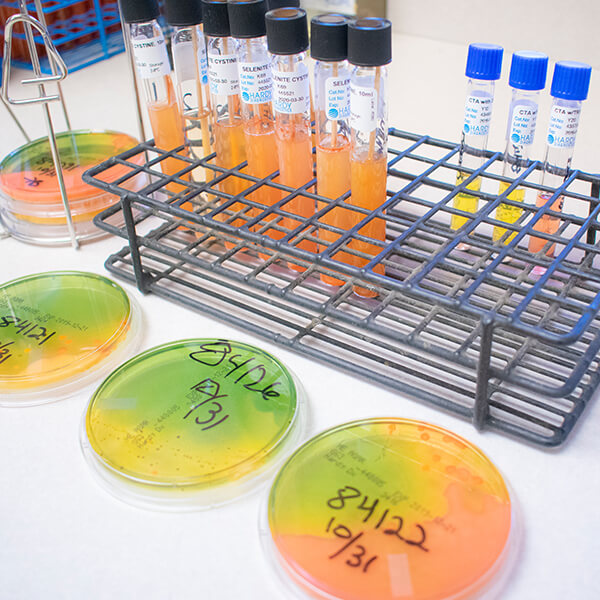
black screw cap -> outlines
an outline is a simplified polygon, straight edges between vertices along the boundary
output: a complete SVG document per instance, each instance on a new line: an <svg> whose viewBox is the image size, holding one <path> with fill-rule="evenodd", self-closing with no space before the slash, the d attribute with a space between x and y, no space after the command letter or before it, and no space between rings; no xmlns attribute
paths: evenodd
<svg viewBox="0 0 600 600"><path fill-rule="evenodd" d="M303 9L291 8L282 8L269 11L266 14L266 27L268 47L269 51L274 54L285 55L291 55L306 51L309 47L307 21L306 13Z"/></svg>
<svg viewBox="0 0 600 600"><path fill-rule="evenodd" d="M392 61L392 26L390 20L379 18L360 18L349 23L348 30L348 59L351 64L359 66L371 67L385 65Z"/></svg>

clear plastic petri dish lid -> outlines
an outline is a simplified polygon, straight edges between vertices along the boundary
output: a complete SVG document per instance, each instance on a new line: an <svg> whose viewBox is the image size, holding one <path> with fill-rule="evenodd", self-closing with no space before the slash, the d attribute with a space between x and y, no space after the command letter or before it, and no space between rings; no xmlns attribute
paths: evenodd
<svg viewBox="0 0 600 600"><path fill-rule="evenodd" d="M74 394L99 379L136 351L140 335L140 311L130 297L118 284L103 276L91 273L64 271L29 275L0 285L0 406L27 406L59 400Z"/></svg>
<svg viewBox="0 0 600 600"><path fill-rule="evenodd" d="M84 455L99 483L117 498L143 508L170 511L199 510L226 503L249 493L268 478L298 443L304 431L306 403L302 387L292 373L276 358L261 349L235 341L211 339L190 339L177 341L150 349L131 359L111 373L92 396L82 424L81 443Z"/></svg>
<svg viewBox="0 0 600 600"><path fill-rule="evenodd" d="M519 539L514 501L502 476L486 456L472 444L447 430L421 422L392 418L382 418L352 422L324 432L306 442L284 464L273 481L260 522L261 541L279 582L287 591L287 597L335 600L463 600L495 597L514 560Z"/></svg>
<svg viewBox="0 0 600 600"><path fill-rule="evenodd" d="M0 216L13 237L30 242L44 244L58 244L69 243L70 239L61 193L48 139L40 138L18 148L6 156L0 163ZM75 230L81 239L90 239L106 234L94 226L92 218L100 212L118 202L118 196L84 183L81 176L85 170L138 144L137 140L127 134L111 131L95 131L81 130L61 133L56 136L62 167L62 172ZM120 187L132 190L140 190L148 180L143 172L134 174L131 166L117 164L103 173L103 178L111 182L123 177ZM142 165L144 157L142 153L128 160L134 164Z"/></svg>

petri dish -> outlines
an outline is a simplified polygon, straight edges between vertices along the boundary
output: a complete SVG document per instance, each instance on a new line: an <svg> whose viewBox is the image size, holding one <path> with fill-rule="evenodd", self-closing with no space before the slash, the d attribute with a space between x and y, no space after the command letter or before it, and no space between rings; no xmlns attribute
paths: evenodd
<svg viewBox="0 0 600 600"><path fill-rule="evenodd" d="M49 245L69 244L70 240L61 194L48 139L40 138L18 148L6 156L0 163L0 217L12 236L27 242ZM81 180L83 172L95 165L138 144L136 139L126 134L112 131L94 131L81 130L61 133L56 136L57 144L63 168L63 176L76 233L81 240L91 239L106 234L93 225L93 217L119 200L117 196L89 185ZM107 181L113 181L132 172L131 167L117 164L102 174ZM132 190L140 190L146 182L145 173L139 173L120 183L120 187ZM143 164L143 153L128 159L132 163Z"/></svg>
<svg viewBox="0 0 600 600"><path fill-rule="evenodd" d="M223 504L246 494L266 479L298 443L304 427L305 400L301 386L290 371L276 358L258 348L235 341L211 339L190 339L177 341L147 350L119 367L104 381L91 398L82 427L81 442L84 455L99 483L119 499L141 507L159 510L197 510Z"/></svg>
<svg viewBox="0 0 600 600"><path fill-rule="evenodd" d="M56 400L72 395L108 372L135 352L139 340L140 320L139 310L123 289L110 279L96 274L83 272L49 272L22 277L0 285L0 406L17 406L39 404Z"/></svg>
<svg viewBox="0 0 600 600"><path fill-rule="evenodd" d="M515 513L508 487L498 470L482 452L467 441L444 429L421 422L392 418L381 418L352 422L321 433L304 444L283 465L272 484L260 528L263 545L280 581L292 597L355 600L434 600L487 598L496 593L515 556Z"/></svg>

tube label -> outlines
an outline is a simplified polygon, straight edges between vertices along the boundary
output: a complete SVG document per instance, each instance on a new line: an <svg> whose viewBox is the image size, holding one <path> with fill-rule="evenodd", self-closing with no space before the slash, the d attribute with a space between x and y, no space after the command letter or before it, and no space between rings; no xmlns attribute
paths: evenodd
<svg viewBox="0 0 600 600"><path fill-rule="evenodd" d="M487 136L489 133L489 128L492 112L493 98L490 96L481 96L469 95L466 100L463 130L465 135L480 136Z"/></svg>
<svg viewBox="0 0 600 600"><path fill-rule="evenodd" d="M151 38L132 41L132 49L137 69L139 74L142 79L146 79L168 75L171 71L169 60L164 37L161 35Z"/></svg>
<svg viewBox="0 0 600 600"><path fill-rule="evenodd" d="M581 106L573 107L565 107L557 105L553 105L551 109L547 140L549 146L555 148L573 148L575 144L581 110Z"/></svg>
<svg viewBox="0 0 600 600"><path fill-rule="evenodd" d="M215 95L228 96L239 93L239 80L237 56L234 54L212 54L208 53L208 76L211 94Z"/></svg>
<svg viewBox="0 0 600 600"><path fill-rule="evenodd" d="M273 71L272 75L273 79L273 93L274 107L277 112L285 114L309 113L310 109L310 98L309 75L307 66L302 63L298 63L294 71L290 72Z"/></svg>
<svg viewBox="0 0 600 600"><path fill-rule="evenodd" d="M538 109L537 105L523 104L516 104L513 108L510 121L508 134L510 143L519 146L529 146L533 144L536 126Z"/></svg>
<svg viewBox="0 0 600 600"><path fill-rule="evenodd" d="M248 104L258 104L272 102L272 82L270 62L268 60L261 62L239 62L239 71L241 95L242 101Z"/></svg>
<svg viewBox="0 0 600 600"><path fill-rule="evenodd" d="M325 86L326 114L328 119L335 120L347 119L350 115L350 79L347 77L330 77L326 79Z"/></svg>
<svg viewBox="0 0 600 600"><path fill-rule="evenodd" d="M361 86L350 85L350 125L352 129L364 132L369 133L376 129L377 119L376 101L377 95L375 89Z"/></svg>
<svg viewBox="0 0 600 600"><path fill-rule="evenodd" d="M208 62L207 58L206 45L203 38L199 44L197 54L197 58L198 64L200 68L200 73L201 83L204 84L208 83Z"/></svg>

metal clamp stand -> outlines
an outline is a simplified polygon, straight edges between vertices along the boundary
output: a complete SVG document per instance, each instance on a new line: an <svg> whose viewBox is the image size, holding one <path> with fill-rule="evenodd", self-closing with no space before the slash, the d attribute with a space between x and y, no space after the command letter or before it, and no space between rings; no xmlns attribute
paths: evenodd
<svg viewBox="0 0 600 600"><path fill-rule="evenodd" d="M51 114L48 104L54 101L60 101L67 126L70 131L70 123L60 83L68 74L67 68L50 37L45 24L32 17L28 14L25 0L19 0L20 14L11 17L6 21L3 66L3 79L5 83L1 91L1 97L6 104L15 106L30 104L42 104L51 152L64 208L72 247L78 250L79 244L75 230L64 181L61 162ZM32 66L35 78L21 80L22 85L37 85L39 95L31 98L21 99L10 98L9 89L11 66L13 27L18 23L23 23ZM42 37L53 75L43 77L37 52L32 28L36 29ZM56 82L58 87L58 95L47 95L44 84L48 82ZM40 0L35 0L36 12L44 19Z"/></svg>

